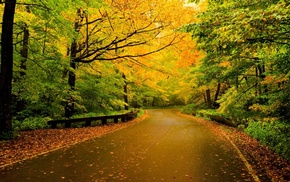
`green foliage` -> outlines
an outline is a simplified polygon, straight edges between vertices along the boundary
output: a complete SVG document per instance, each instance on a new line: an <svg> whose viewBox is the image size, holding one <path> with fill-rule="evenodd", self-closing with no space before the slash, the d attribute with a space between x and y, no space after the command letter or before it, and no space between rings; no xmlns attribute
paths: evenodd
<svg viewBox="0 0 290 182"><path fill-rule="evenodd" d="M146 112L142 109L140 109L139 108L137 117L143 116L145 113Z"/></svg>
<svg viewBox="0 0 290 182"><path fill-rule="evenodd" d="M74 118L82 118L91 117L95 117L105 115L101 113L88 112L90 113L86 113L76 114L71 117Z"/></svg>
<svg viewBox="0 0 290 182"><path fill-rule="evenodd" d="M30 117L28 118L27 118L22 121L14 120L13 122L13 126L14 130L18 131L19 130L29 130L44 129L48 128L47 120L48 121L52 119L48 117Z"/></svg>
<svg viewBox="0 0 290 182"><path fill-rule="evenodd" d="M248 126L245 130L246 133L257 139L262 143L268 146L273 150L285 158L290 161L290 124L285 122L277 121L270 121L266 122L258 121L251 121Z"/></svg>
<svg viewBox="0 0 290 182"><path fill-rule="evenodd" d="M123 83L124 85L123 79L120 74L115 71L116 69L113 64L107 63L98 64L97 65L101 71L97 72L93 70L95 72L89 73L87 72L88 67L84 66L80 68L80 76L79 80L76 85L77 89L79 93L79 99L75 99L77 103L78 103L84 107L84 109L79 111L81 114L84 110L86 112L103 113L107 114L115 110L120 110L125 104L123 100L124 95L123 90Z"/></svg>
<svg viewBox="0 0 290 182"><path fill-rule="evenodd" d="M207 110L203 109L202 110L198 110L198 113L201 115L206 115L204 116L209 115L222 115L216 111L217 110L211 109L205 109Z"/></svg>
<svg viewBox="0 0 290 182"><path fill-rule="evenodd" d="M10 140L15 138L19 136L19 133L16 131L3 131L1 132L0 133L0 141L3 140Z"/></svg>
<svg viewBox="0 0 290 182"><path fill-rule="evenodd" d="M195 104L189 104L185 106L181 109L181 111L182 113L187 114L192 114L197 111L195 110L197 109Z"/></svg>
<svg viewBox="0 0 290 182"><path fill-rule="evenodd" d="M282 1L270 1L264 0L253 3L247 0L237 1L232 0L226 1L215 0L209 1L207 9L196 16L200 21L186 26L187 30L197 42L197 47L206 53L206 57L200 61L200 64L195 68L193 73L197 79L197 87L201 90L206 90L203 88L211 88L218 83L227 85L218 98L219 107L218 111L238 124L246 124L250 118L277 117L289 121L289 108L290 102L289 97L290 61L289 63L290 53L290 38L288 33L290 29L289 23L290 19L289 14L290 10L289 3Z"/></svg>
<svg viewBox="0 0 290 182"><path fill-rule="evenodd" d="M228 90L226 94L224 94L222 98L218 101L220 103L220 107L217 110L217 112L232 120L237 125L246 123L247 122L249 118L253 117L255 114L248 108L247 107L247 103L251 95L250 92L245 93L241 93L234 87Z"/></svg>

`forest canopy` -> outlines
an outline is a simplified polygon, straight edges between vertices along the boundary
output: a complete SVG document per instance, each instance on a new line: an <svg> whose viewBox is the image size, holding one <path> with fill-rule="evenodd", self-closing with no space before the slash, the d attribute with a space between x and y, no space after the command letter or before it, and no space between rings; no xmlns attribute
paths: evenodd
<svg viewBox="0 0 290 182"><path fill-rule="evenodd" d="M201 50L205 52L206 56L192 70L194 77L197 81L196 85L197 93L204 93L209 89L213 98L207 107L218 108L219 112L229 115L238 120L246 120L250 114L261 117L289 119L289 48L290 44L289 39L290 24L289 13L289 4L285 1L270 1L266 0L258 1L217 1L211 0L208 3L207 10L197 15L198 22L185 26L186 31L192 33L193 39L197 41L197 47Z"/></svg>
<svg viewBox="0 0 290 182"><path fill-rule="evenodd" d="M183 1L175 0L168 1L164 0L149 1L117 0L112 1L68 0L61 1L47 0L7 0L0 3L0 14L3 23L0 24L2 40L1 45L1 94L0 98L1 130L12 129L12 122L20 123L36 117L49 119L67 117L76 117L83 114L92 115L101 115L134 107L184 104L183 100L176 95L175 88L178 76L183 73L179 70L185 54L189 53L198 57L198 53L193 48L194 44L189 34L181 31L182 26L193 22L196 9L185 5ZM186 57L187 64L196 61L190 57Z"/></svg>
<svg viewBox="0 0 290 182"><path fill-rule="evenodd" d="M252 1L244 0L239 1L231 0L224 1L218 0L210 0L206 1L201 1L204 5L200 13L195 14L195 22L184 26L183 30L192 34L192 38L196 41L196 48L205 54L204 58L198 61L196 66L192 67L187 77L193 89L191 97L190 97L192 104L183 109L189 113L203 116L232 125L244 130L248 134L256 138L284 157L290 160L290 125L289 121L290 99L289 95L290 91L290 86L289 82L290 70L290 5L289 1L281 0L256 0Z"/></svg>

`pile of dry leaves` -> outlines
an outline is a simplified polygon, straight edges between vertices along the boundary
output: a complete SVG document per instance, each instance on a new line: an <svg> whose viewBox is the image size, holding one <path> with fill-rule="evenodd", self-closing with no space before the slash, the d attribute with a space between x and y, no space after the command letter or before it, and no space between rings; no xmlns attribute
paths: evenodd
<svg viewBox="0 0 290 182"><path fill-rule="evenodd" d="M259 144L259 142L238 129L226 126L222 124L198 118L197 120L211 128L218 135L222 134L226 136L236 145L251 165L255 171L258 176L259 176L261 181L269 181L267 180L278 182L286 182L290 181L290 162L280 157L266 146ZM266 178L262 176L266 174Z"/></svg>

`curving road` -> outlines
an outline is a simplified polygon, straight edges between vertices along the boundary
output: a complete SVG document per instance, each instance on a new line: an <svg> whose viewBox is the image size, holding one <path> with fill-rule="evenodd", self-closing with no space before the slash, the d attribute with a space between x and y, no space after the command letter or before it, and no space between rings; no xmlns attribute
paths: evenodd
<svg viewBox="0 0 290 182"><path fill-rule="evenodd" d="M78 182L101 181L134 181L138 182L149 181L172 181L185 182L189 181L198 182L204 181L209 182L253 181L244 164L230 144L225 140L221 139L222 136L218 136L205 126L197 122L192 118L178 114L178 110L172 109L166 109L162 110L148 110L149 116L144 121L132 126L101 137L78 144L66 149L55 151L47 155L25 161L20 164L15 164L11 169L0 172L0 181L5 182L26 182L24 181L43 182L74 181Z"/></svg>

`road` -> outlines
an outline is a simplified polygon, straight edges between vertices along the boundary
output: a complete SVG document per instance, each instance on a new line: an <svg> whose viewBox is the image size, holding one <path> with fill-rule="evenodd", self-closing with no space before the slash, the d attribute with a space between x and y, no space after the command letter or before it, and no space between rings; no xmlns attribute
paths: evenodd
<svg viewBox="0 0 290 182"><path fill-rule="evenodd" d="M147 181L171 181L184 182L188 181L199 182L205 181L212 182L253 181L244 164L237 154L233 147L226 140L214 133L204 125L198 122L193 118L181 115L176 109L158 109L156 110L148 110L149 116L143 121L134 125L107 135L74 145L69 148L57 150L46 155L37 157L12 166L12 168L1 172L0 182L26 182L24 181L43 182L74 181L78 182L99 181L134 181L138 182Z"/></svg>

